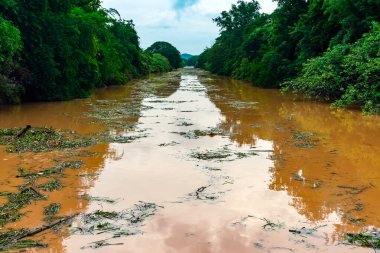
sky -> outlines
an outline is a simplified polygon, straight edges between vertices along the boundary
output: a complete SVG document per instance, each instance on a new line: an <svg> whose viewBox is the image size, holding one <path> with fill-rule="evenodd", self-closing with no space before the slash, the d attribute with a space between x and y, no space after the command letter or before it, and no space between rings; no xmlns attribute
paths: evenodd
<svg viewBox="0 0 380 253"><path fill-rule="evenodd" d="M141 47L145 49L157 41L166 41L174 45L182 53L187 53L195 55L199 54L207 47L212 45L219 33L219 29L212 20L220 14L224 10L228 11L233 4L238 0L103 0L103 7L108 8L113 8L118 10L122 18L128 20L132 19L136 27L140 40ZM270 13L276 8L276 4L269 0L259 0L263 12Z"/></svg>

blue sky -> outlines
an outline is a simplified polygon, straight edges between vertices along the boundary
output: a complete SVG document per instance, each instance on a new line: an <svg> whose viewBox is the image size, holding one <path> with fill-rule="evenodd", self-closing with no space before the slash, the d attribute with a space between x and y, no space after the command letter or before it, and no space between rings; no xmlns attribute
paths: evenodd
<svg viewBox="0 0 380 253"><path fill-rule="evenodd" d="M166 41L171 43L179 49L182 53L199 54L208 46L212 45L215 39L218 35L218 29L211 19L216 17L224 10L229 10L232 4L237 2L237 0L103 0L103 6L107 8L116 8L124 19L133 19L138 33L140 37L141 47L146 48L157 41ZM271 13L277 5L270 0L259 0L263 12Z"/></svg>

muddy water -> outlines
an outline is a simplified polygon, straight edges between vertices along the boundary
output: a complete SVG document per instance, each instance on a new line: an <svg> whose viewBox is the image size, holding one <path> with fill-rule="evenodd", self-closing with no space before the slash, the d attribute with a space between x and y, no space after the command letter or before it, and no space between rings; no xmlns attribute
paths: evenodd
<svg viewBox="0 0 380 253"><path fill-rule="evenodd" d="M43 207L56 202L63 204L59 216L81 213L72 223L55 231L47 231L33 238L49 244L49 249L29 249L33 252L200 252L373 252L373 250L346 245L343 236L345 232L358 232L380 227L380 203L378 199L380 192L380 118L365 117L356 111L337 111L319 103L296 101L291 97L282 95L276 90L261 90L246 83L209 75L202 71L186 69L162 77L146 79L125 87L117 87L100 90L90 99L56 103L30 104L0 108L0 127L45 126L71 130L94 138L102 133L133 138L128 143L102 142L90 148L67 152L59 152L14 154L0 153L1 168L0 175L1 191L14 191L24 180L15 178L19 167L35 169L52 167L55 162L70 159L84 161L82 169L66 171L63 180L63 189L48 194L48 199L31 204L24 209L27 215L7 228L38 227L44 224ZM98 210L121 213L142 203L155 203L156 211L131 228L119 226L118 229L130 229L131 236L123 235L115 237L115 230L87 233L83 229L83 216ZM94 242L103 242L103 246L93 250ZM125 114L130 108L134 108L134 114ZM124 223L122 218L115 223Z"/></svg>

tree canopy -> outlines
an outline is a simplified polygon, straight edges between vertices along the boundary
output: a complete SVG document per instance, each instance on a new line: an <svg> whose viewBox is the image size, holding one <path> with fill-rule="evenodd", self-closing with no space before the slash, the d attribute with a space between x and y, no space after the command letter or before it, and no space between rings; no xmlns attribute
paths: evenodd
<svg viewBox="0 0 380 253"><path fill-rule="evenodd" d="M169 61L171 65L174 69L181 67L182 62L180 53L177 48L176 48L168 42L164 42L160 41L161 42L156 42L146 49L146 52L153 54L158 53L166 57Z"/></svg>
<svg viewBox="0 0 380 253"><path fill-rule="evenodd" d="M375 39L379 32L377 28L380 17L380 1L364 0L277 0L278 8L270 15L259 12L259 3L255 0L250 1L240 1L227 12L222 12L220 16L214 20L221 29L220 34L213 46L205 50L199 57L197 67L202 67L214 73L231 76L235 78L246 80L263 87L279 87L285 83L290 87L300 91L300 85L311 88L312 80L302 79L307 77L311 79L318 76L308 71L320 64L326 72L320 73L321 69L315 70L321 75L328 75L326 66L322 66L324 61L331 62L330 69L335 69L334 78L342 77L346 85L339 85L339 80L334 80L334 87L339 90L334 91L337 96L327 96L328 100L336 101L349 91L358 95L350 96L351 102L337 103L341 105L361 105L365 111L376 111L376 106L368 106L380 103L380 92L375 83L376 77L379 73L375 71L370 73L363 68L357 68L350 74L344 69L347 65L338 60L351 59L359 66L366 66L371 70L375 65L368 66L369 63L378 62L380 53L365 53L371 43L369 38ZM339 51L343 48L357 48L356 52ZM361 75L361 85L352 77ZM357 94L361 93L367 94L365 100ZM320 98L311 92L311 97ZM365 33L367 40L361 40ZM361 86L360 90L352 88ZM291 80L296 80L297 85ZM362 57L358 57L360 51Z"/></svg>
<svg viewBox="0 0 380 253"><path fill-rule="evenodd" d="M2 89L0 91L0 95L2 102L17 102L22 98L26 100L63 100L88 96L96 87L123 84L134 78L147 74L151 71L166 71L170 69L166 66L157 68L150 65L157 65L157 61L164 65L168 62L161 57L146 55L140 47L139 39L132 21L122 19L116 10L102 8L99 0L27 0L5 0L0 2L0 61L2 66L11 66L6 70L1 66L0 72ZM21 89L14 89L17 85ZM4 89L5 85L9 89ZM14 92L5 92L10 90Z"/></svg>

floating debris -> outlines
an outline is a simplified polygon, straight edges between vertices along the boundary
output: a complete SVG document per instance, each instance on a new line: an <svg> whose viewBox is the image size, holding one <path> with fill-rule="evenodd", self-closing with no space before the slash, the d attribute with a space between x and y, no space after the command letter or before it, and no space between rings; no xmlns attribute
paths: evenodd
<svg viewBox="0 0 380 253"><path fill-rule="evenodd" d="M317 140L317 134L313 132L304 132L294 131L292 137L292 145L299 148L312 148L316 147L319 140L318 138Z"/></svg>
<svg viewBox="0 0 380 253"><path fill-rule="evenodd" d="M182 122L176 125L177 126L185 126L185 127L189 126L193 126L194 124L187 122Z"/></svg>
<svg viewBox="0 0 380 253"><path fill-rule="evenodd" d="M257 106L258 102L252 102L236 101L231 101L233 102L229 102L228 105L234 108L239 109L257 109Z"/></svg>
<svg viewBox="0 0 380 253"><path fill-rule="evenodd" d="M178 134L184 137L184 138L191 139L197 139L200 137L196 135L193 131L188 131L190 132L171 132L174 134Z"/></svg>
<svg viewBox="0 0 380 253"><path fill-rule="evenodd" d="M356 218L349 216L348 218L348 222L352 224L362 224L366 222L366 219L362 218Z"/></svg>
<svg viewBox="0 0 380 253"><path fill-rule="evenodd" d="M43 214L47 216L52 216L58 213L59 213L61 206L61 204L59 203L53 203L44 208Z"/></svg>
<svg viewBox="0 0 380 253"><path fill-rule="evenodd" d="M281 229L285 226L284 223L277 222L277 223L271 221L271 220L264 218L260 219L266 222L265 223L262 227L263 229L267 231L271 231Z"/></svg>
<svg viewBox="0 0 380 253"><path fill-rule="evenodd" d="M37 172L26 171L25 169L21 168L18 169L20 175L16 176L18 178L24 178L29 179L43 177L48 177L52 175L61 174L63 173L64 169L70 168L71 169L78 169L82 167L83 163L82 161L67 161L63 162L58 165L48 169Z"/></svg>
<svg viewBox="0 0 380 253"><path fill-rule="evenodd" d="M191 157L200 160L215 160L219 162L226 161L233 161L235 160L247 158L251 156L255 156L257 155L256 153L251 151L245 152L234 152L225 147L224 148L213 151L208 150L201 152L197 152L199 151L192 152Z"/></svg>
<svg viewBox="0 0 380 253"><path fill-rule="evenodd" d="M17 239L21 237L30 231L28 230L23 229L25 230L9 230L6 232L0 233L0 251L15 250L19 250L27 248L47 248L47 245L37 241L31 240L19 240Z"/></svg>
<svg viewBox="0 0 380 253"><path fill-rule="evenodd" d="M299 229L298 228L290 229L289 230L290 233L297 235L311 235L316 232L319 231L317 230L323 227L325 227L328 225L320 225L322 226L317 226L313 228L309 228L303 227Z"/></svg>
<svg viewBox="0 0 380 253"><path fill-rule="evenodd" d="M172 141L174 142L166 143L159 144L160 147L162 147L175 146L179 144L178 142Z"/></svg>
<svg viewBox="0 0 380 253"><path fill-rule="evenodd" d="M20 136L20 131L22 134L23 128L8 128L6 129L0 129L0 145L9 146L6 148L6 152L13 153L20 152L18 153L29 152L43 152L57 150L68 150L77 149L83 147L87 147L95 144L94 140L88 139L68 131L58 129L46 128L29 128L25 133Z"/></svg>
<svg viewBox="0 0 380 253"><path fill-rule="evenodd" d="M114 200L110 198L100 197L93 197L86 195L82 197L84 198L83 199L93 202L99 202L111 204L115 204L117 201L118 200Z"/></svg>
<svg viewBox="0 0 380 253"><path fill-rule="evenodd" d="M48 246L37 241L31 240L24 240L24 238L34 236L49 229L51 229L64 224L73 219L77 214L70 215L72 216L65 217L53 223L31 230L27 229L16 230L10 229L6 232L0 233L0 251L20 249L37 247L41 248L45 248Z"/></svg>
<svg viewBox="0 0 380 253"><path fill-rule="evenodd" d="M203 152L196 152L190 155L194 158L201 160L215 160L213 159L221 160L232 156L232 154L228 152L220 151L207 151Z"/></svg>
<svg viewBox="0 0 380 253"><path fill-rule="evenodd" d="M152 108L141 104L141 99L137 99L136 101L129 101L123 102L111 100L100 100L90 104L92 108L89 112L84 115L85 118L90 118L92 124L97 124L106 125L109 129L130 130L134 129L138 123L137 119L142 116L141 112L148 109Z"/></svg>
<svg viewBox="0 0 380 253"><path fill-rule="evenodd" d="M81 215L78 224L72 227L73 233L85 235L104 234L111 236L109 239L102 241L101 246L96 242L84 247L105 246L113 245L107 241L109 240L123 236L128 236L142 233L140 227L144 225L145 220L149 217L155 214L159 206L153 203L140 202L132 208L124 210L120 212L98 210L91 213Z"/></svg>
<svg viewBox="0 0 380 253"><path fill-rule="evenodd" d="M148 135L147 134L143 134L141 135L130 135L112 136L112 135L105 139L107 142L114 143L119 143L123 144L127 143L131 143L139 139L148 137Z"/></svg>
<svg viewBox="0 0 380 253"><path fill-rule="evenodd" d="M222 129L218 128L209 128L211 129L203 130L194 130L186 132L174 132L172 133L178 134L186 138L191 139L198 139L199 137L203 137L207 136L211 137L225 135L229 134Z"/></svg>
<svg viewBox="0 0 380 253"><path fill-rule="evenodd" d="M374 248L372 249L376 250L380 249L380 233L378 230L374 229L371 231L367 231L363 233L346 233L345 235L346 239L350 244L362 247Z"/></svg>
<svg viewBox="0 0 380 253"><path fill-rule="evenodd" d="M19 220L24 214L19 213L20 210L27 205L31 204L32 202L37 200L46 199L46 196L37 191L34 187L29 187L22 190L18 193L11 193L7 195L9 201L0 207L0 226L4 226L6 224Z"/></svg>
<svg viewBox="0 0 380 253"><path fill-rule="evenodd" d="M348 194L355 195L360 194L369 189L373 186L370 185L368 186L362 186L358 187L348 186L336 186L341 189L345 189L345 193Z"/></svg>
<svg viewBox="0 0 380 253"><path fill-rule="evenodd" d="M219 197L216 195L220 195L221 194L211 193L207 193L206 190L211 186L204 186L199 188L195 191L196 192L190 194L190 196L194 196L196 199L201 200L215 200Z"/></svg>
<svg viewBox="0 0 380 253"><path fill-rule="evenodd" d="M50 181L46 183L39 185L38 188L42 189L44 191L51 192L59 190L63 187L61 182L57 180L54 180Z"/></svg>
<svg viewBox="0 0 380 253"><path fill-rule="evenodd" d="M99 241L93 242L91 243L87 246L81 247L81 249L91 248L92 249L97 249L103 247L109 246L124 245L124 243L108 243L107 240L101 240Z"/></svg>

